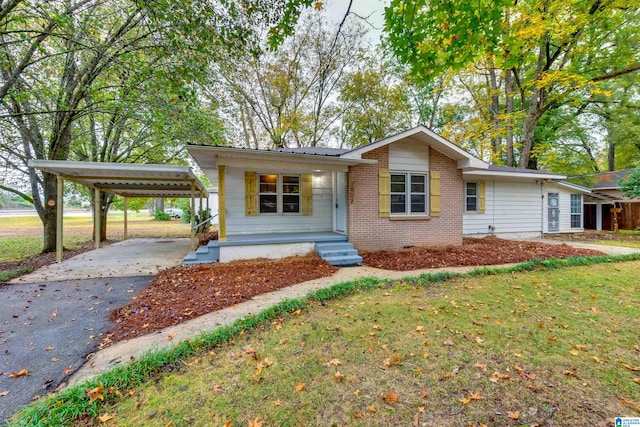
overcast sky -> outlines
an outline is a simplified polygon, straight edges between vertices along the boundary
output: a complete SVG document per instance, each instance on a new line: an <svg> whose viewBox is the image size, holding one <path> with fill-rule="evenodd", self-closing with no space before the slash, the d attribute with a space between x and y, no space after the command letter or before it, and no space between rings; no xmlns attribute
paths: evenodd
<svg viewBox="0 0 640 427"><path fill-rule="evenodd" d="M354 0L351 11L361 17L366 18L375 28L365 24L366 27L369 31L369 37L372 42L378 43L381 31L384 24L384 7L389 3L385 0ZM349 0L327 0L324 5L325 12L334 22L339 23L343 18L349 3Z"/></svg>

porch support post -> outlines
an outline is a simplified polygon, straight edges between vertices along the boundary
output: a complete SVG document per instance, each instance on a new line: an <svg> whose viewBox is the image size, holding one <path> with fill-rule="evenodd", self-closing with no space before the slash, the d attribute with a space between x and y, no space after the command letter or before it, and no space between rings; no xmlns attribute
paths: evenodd
<svg viewBox="0 0 640 427"><path fill-rule="evenodd" d="M128 197L124 196L126 197L123 197L123 209L124 229L124 235L123 239L126 240L128 239L128 219L127 215L128 211Z"/></svg>
<svg viewBox="0 0 640 427"><path fill-rule="evenodd" d="M203 207L203 203L202 194L200 191L199 202L199 210L200 216L199 214L200 223L202 224L199 228L199 240L202 240L204 233L204 224L201 223L204 221Z"/></svg>
<svg viewBox="0 0 640 427"><path fill-rule="evenodd" d="M596 230L601 231L602 229L602 203L597 201L596 206Z"/></svg>
<svg viewBox="0 0 640 427"><path fill-rule="evenodd" d="M193 180L191 183L191 213L190 217L191 231L191 250L196 250L195 233L195 190L195 186Z"/></svg>
<svg viewBox="0 0 640 427"><path fill-rule="evenodd" d="M56 260L58 263L62 262L63 256L63 203L64 179L59 175L57 175L57 184L56 217Z"/></svg>
<svg viewBox="0 0 640 427"><path fill-rule="evenodd" d="M225 165L218 165L218 179L219 213L219 241L223 242L226 241L226 214L225 187Z"/></svg>
<svg viewBox="0 0 640 427"><path fill-rule="evenodd" d="M99 188L95 188L94 191L94 233L95 249L100 249L100 238L101 222L100 218L101 206L101 193Z"/></svg>

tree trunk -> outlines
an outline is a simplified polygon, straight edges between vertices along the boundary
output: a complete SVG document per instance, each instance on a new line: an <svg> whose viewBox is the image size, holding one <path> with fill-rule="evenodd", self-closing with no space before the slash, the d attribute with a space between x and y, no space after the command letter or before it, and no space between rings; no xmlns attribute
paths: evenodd
<svg viewBox="0 0 640 427"><path fill-rule="evenodd" d="M615 171L615 161L616 143L612 141L611 135L610 134L609 129L607 129L608 139L607 137L608 143L607 157L608 165L608 171Z"/></svg>
<svg viewBox="0 0 640 427"><path fill-rule="evenodd" d="M164 211L164 198L157 198L155 199L154 200L154 208L155 212L160 211Z"/></svg>
<svg viewBox="0 0 640 427"><path fill-rule="evenodd" d="M514 167L514 158L513 135L513 89L512 71L508 68L505 72L505 95L506 101L505 112L507 117L506 120L506 138L507 160L507 166Z"/></svg>
<svg viewBox="0 0 640 427"><path fill-rule="evenodd" d="M57 216L57 178L55 175L47 173L43 173L43 185L44 201L43 205L44 213L41 218L43 225L43 247L42 252L45 253L56 252L57 222L56 220Z"/></svg>
<svg viewBox="0 0 640 427"><path fill-rule="evenodd" d="M497 84L496 71L492 63L489 69L489 85L491 93L491 106L490 111L493 123L493 135L491 139L492 143L492 159L499 159L501 154L502 144L502 139L500 136L500 118L499 120L500 107L499 96Z"/></svg>

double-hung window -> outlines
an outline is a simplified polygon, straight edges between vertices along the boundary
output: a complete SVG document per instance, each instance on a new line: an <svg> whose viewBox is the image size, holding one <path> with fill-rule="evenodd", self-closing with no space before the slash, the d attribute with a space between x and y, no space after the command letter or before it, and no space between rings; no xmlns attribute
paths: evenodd
<svg viewBox="0 0 640 427"><path fill-rule="evenodd" d="M391 173L390 175L390 211L391 215L425 214L427 211L427 174L401 173Z"/></svg>
<svg viewBox="0 0 640 427"><path fill-rule="evenodd" d="M465 182L465 212L478 212L478 182Z"/></svg>
<svg viewBox="0 0 640 427"><path fill-rule="evenodd" d="M300 213L300 175L259 174L259 214L291 214Z"/></svg>
<svg viewBox="0 0 640 427"><path fill-rule="evenodd" d="M570 210L571 218L571 228L582 228L582 194L571 194L570 202L571 202Z"/></svg>

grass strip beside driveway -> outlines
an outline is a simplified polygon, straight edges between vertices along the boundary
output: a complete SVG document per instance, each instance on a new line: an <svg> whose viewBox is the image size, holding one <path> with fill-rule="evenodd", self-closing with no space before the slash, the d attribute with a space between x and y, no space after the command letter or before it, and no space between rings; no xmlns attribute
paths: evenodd
<svg viewBox="0 0 640 427"><path fill-rule="evenodd" d="M73 388L26 408L11 425L68 425L79 419L121 426L130 425L260 425L408 425L515 425L551 422L569 425L598 425L619 416L640 414L640 347L636 336L640 328L639 311L638 256L530 262L505 271L481 269L467 275L438 274L389 283L373 279L341 284L319 291L307 299L291 300L163 352L153 353L127 366L118 367L83 386ZM637 261L613 263L621 259Z"/></svg>

